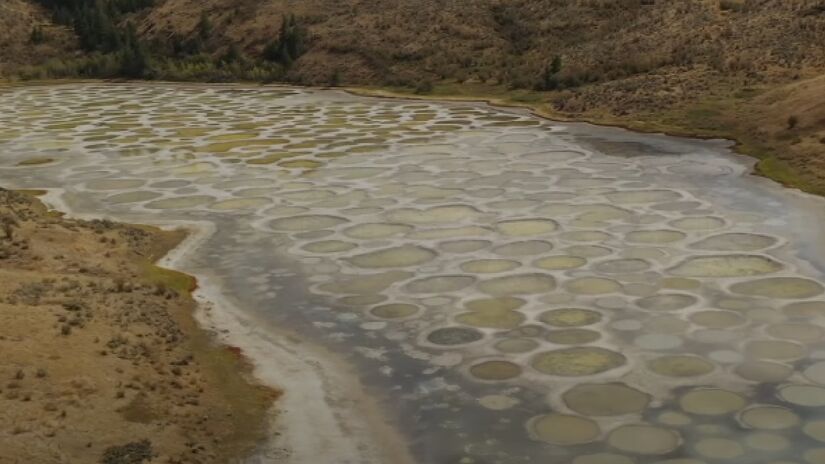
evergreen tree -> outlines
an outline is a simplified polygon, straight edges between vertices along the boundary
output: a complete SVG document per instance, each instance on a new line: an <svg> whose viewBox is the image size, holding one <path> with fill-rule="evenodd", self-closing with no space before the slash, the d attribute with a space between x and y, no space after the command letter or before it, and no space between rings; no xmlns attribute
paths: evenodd
<svg viewBox="0 0 825 464"><path fill-rule="evenodd" d="M211 21L205 11L203 11L197 26L198 37L203 41L208 40L211 36L213 31L213 27Z"/></svg>
<svg viewBox="0 0 825 464"><path fill-rule="evenodd" d="M126 77L135 78L140 78L145 77L149 68L149 62L148 55L143 44L139 40L133 25L128 23L123 46L119 53L120 55L120 74Z"/></svg>
<svg viewBox="0 0 825 464"><path fill-rule="evenodd" d="M243 60L243 55L239 48L236 44L232 44L227 51L221 58L221 62L228 64L239 62Z"/></svg>
<svg viewBox="0 0 825 464"><path fill-rule="evenodd" d="M553 75L558 74L562 69L563 64L561 56L557 55L553 58L553 59L550 66L550 70Z"/></svg>
<svg viewBox="0 0 825 464"><path fill-rule="evenodd" d="M30 43L35 44L39 44L45 42L45 35L43 30L41 26L34 26L30 34L30 38L29 39Z"/></svg>
<svg viewBox="0 0 825 464"><path fill-rule="evenodd" d="M294 14L282 16L282 23L277 40L270 42L265 48L263 52L264 58L270 61L277 62L287 67L305 52L306 31L303 26L299 23Z"/></svg>
<svg viewBox="0 0 825 464"><path fill-rule="evenodd" d="M549 65L545 67L539 82L536 85L536 90L546 91L557 90L561 85L558 75L561 71L563 66L562 58L557 55L553 59Z"/></svg>

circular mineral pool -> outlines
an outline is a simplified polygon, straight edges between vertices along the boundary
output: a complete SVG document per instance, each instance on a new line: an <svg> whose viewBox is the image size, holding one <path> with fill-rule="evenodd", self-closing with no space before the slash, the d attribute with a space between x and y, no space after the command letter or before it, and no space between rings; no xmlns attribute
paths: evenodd
<svg viewBox="0 0 825 464"><path fill-rule="evenodd" d="M729 311L720 311L708 310L694 313L689 316L690 321L698 325L709 328L718 329L724 329L744 324L745 320L740 314Z"/></svg>
<svg viewBox="0 0 825 464"><path fill-rule="evenodd" d="M647 367L653 372L657 374L669 377L681 378L702 376L713 372L714 368L713 364L701 357L689 355L671 355L660 357L652 360L647 363Z"/></svg>
<svg viewBox="0 0 825 464"><path fill-rule="evenodd" d="M536 294L550 292L556 288L556 284L555 280L552 276L545 274L519 274L500 277L484 281L478 284L478 288L483 292L492 295Z"/></svg>
<svg viewBox="0 0 825 464"><path fill-rule="evenodd" d="M493 360L491 361L485 361L471 366L469 370L471 375L477 379L489 381L498 381L511 379L521 375L522 369L518 365L508 361Z"/></svg>
<svg viewBox="0 0 825 464"><path fill-rule="evenodd" d="M543 235L557 230L558 224L554 221L547 219L524 219L520 220L500 221L496 226L499 231L505 235L512 236L530 236Z"/></svg>
<svg viewBox="0 0 825 464"><path fill-rule="evenodd" d="M534 356L531 361L531 365L538 371L548 375L565 376L586 376L601 373L624 365L628 361L623 354L598 347L575 347L543 352Z"/></svg>
<svg viewBox="0 0 825 464"><path fill-rule="evenodd" d="M634 464L634 461L625 456L609 453L595 453L597 454L582 455L575 458L570 464Z"/></svg>
<svg viewBox="0 0 825 464"><path fill-rule="evenodd" d="M401 224L379 223L368 223L364 224L359 224L348 228L343 231L343 234L351 238L366 240L371 240L391 237L406 233L413 229L411 226Z"/></svg>
<svg viewBox="0 0 825 464"><path fill-rule="evenodd" d="M666 244L675 242L685 238L686 234L682 232L673 230L642 230L630 232L624 237L627 241L632 243L655 244Z"/></svg>
<svg viewBox="0 0 825 464"><path fill-rule="evenodd" d="M496 349L497 349L503 353L513 354L529 352L535 349L539 346L539 343L534 340L526 338L513 338L509 339L505 339L500 341L495 344Z"/></svg>
<svg viewBox="0 0 825 464"><path fill-rule="evenodd" d="M416 266L434 260L437 254L433 251L423 247L412 245L404 245L398 247L388 248L354 256L348 259L349 262L358 267L367 268L380 268L403 267Z"/></svg>
<svg viewBox="0 0 825 464"><path fill-rule="evenodd" d="M572 293L584 295L598 295L610 293L615 293L620 291L622 287L619 283L613 280L609 279L594 277L582 277L565 282L564 287Z"/></svg>
<svg viewBox="0 0 825 464"><path fill-rule="evenodd" d="M539 320L547 324L558 327L578 327L595 324L601 320L603 316L599 312L587 309L577 308L563 308L559 309L555 309L543 312L539 316Z"/></svg>
<svg viewBox="0 0 825 464"><path fill-rule="evenodd" d="M429 342L437 345L452 346L462 345L472 343L482 339L484 335L479 331L474 329L459 327L448 327L434 330L427 335L427 339Z"/></svg>
<svg viewBox="0 0 825 464"><path fill-rule="evenodd" d="M756 429L771 430L778 430L785 429L797 426L800 421L799 417L791 411L785 408L774 406L756 406L743 411L740 415L739 419L745 426Z"/></svg>
<svg viewBox="0 0 825 464"><path fill-rule="evenodd" d="M563 330L554 330L549 332L545 337L546 340L552 343L560 345L583 345L595 342L602 337L601 333L593 330L583 329L565 329Z"/></svg>
<svg viewBox="0 0 825 464"><path fill-rule="evenodd" d="M778 241L774 238L769 236L755 234L741 233L726 233L708 237L690 245L690 248L702 250L715 251L754 251L764 249L773 246Z"/></svg>
<svg viewBox="0 0 825 464"><path fill-rule="evenodd" d="M811 385L789 385L779 389L779 397L785 401L798 406L809 407L821 407L825 406L825 388Z"/></svg>
<svg viewBox="0 0 825 464"><path fill-rule="evenodd" d="M674 293L670 294L660 294L642 298L637 300L636 304L643 309L661 311L672 311L686 308L698 302L697 298L691 295Z"/></svg>
<svg viewBox="0 0 825 464"><path fill-rule="evenodd" d="M525 316L519 312L502 308L488 308L459 314L454 319L459 323L482 328L509 329L517 327L525 320Z"/></svg>
<svg viewBox="0 0 825 464"><path fill-rule="evenodd" d="M438 247L441 251L449 253L471 253L487 247L491 245L491 242L486 240L454 240L441 243Z"/></svg>
<svg viewBox="0 0 825 464"><path fill-rule="evenodd" d="M734 371L736 374L745 379L756 382L763 382L774 383L783 381L792 375L793 369L789 366L773 362L763 361L752 361L741 364Z"/></svg>
<svg viewBox="0 0 825 464"><path fill-rule="evenodd" d="M516 268L520 266L519 261L499 259L479 259L465 262L460 265L462 271L475 274L478 273L498 273L508 271Z"/></svg>
<svg viewBox="0 0 825 464"><path fill-rule="evenodd" d="M385 319L395 319L406 318L414 315L419 312L419 307L411 304L401 303L390 303L372 308L370 312L377 317Z"/></svg>
<svg viewBox="0 0 825 464"><path fill-rule="evenodd" d="M275 219L269 222L270 228L277 231L283 231L296 232L318 230L329 228L348 222L348 220L339 217L324 215L304 215Z"/></svg>
<svg viewBox="0 0 825 464"><path fill-rule="evenodd" d="M552 270L560 270L575 269L583 266L587 264L587 260L581 257L565 255L559 255L555 256L552 256L541 258L533 262L533 266L541 269Z"/></svg>
<svg viewBox="0 0 825 464"><path fill-rule="evenodd" d="M539 255L550 251L553 249L553 245L549 242L537 240L526 240L528 241L513 242L497 246L493 248L493 252L500 255L512 257L531 256Z"/></svg>
<svg viewBox="0 0 825 464"><path fill-rule="evenodd" d="M745 454L743 446L738 442L730 439L710 437L701 439L694 444L693 446L697 453L709 459L718 459L727 460L736 458Z"/></svg>
<svg viewBox="0 0 825 464"><path fill-rule="evenodd" d="M729 414L740 410L746 406L746 401L744 397L736 393L720 389L697 389L685 394L678 400L681 407L685 412L698 415L716 416Z"/></svg>
<svg viewBox="0 0 825 464"><path fill-rule="evenodd" d="M719 255L717 256L704 256L688 258L667 271L672 274L687 277L705 277L710 278L741 277L767 274L777 272L783 269L783 265L768 257L756 255Z"/></svg>
<svg viewBox="0 0 825 464"><path fill-rule="evenodd" d="M348 251L358 247L354 243L337 240L323 240L325 241L312 242L302 246L301 249L314 253L335 253Z"/></svg>
<svg viewBox="0 0 825 464"><path fill-rule="evenodd" d="M408 283L402 288L410 293L446 293L460 290L474 283L476 280L473 276L450 275L444 275L440 276L436 276L419 278Z"/></svg>
<svg viewBox="0 0 825 464"><path fill-rule="evenodd" d="M665 428L647 425L622 425L611 432L608 436L607 440L610 445L619 450L630 453L644 455L661 455L669 453L678 447L680 442L680 438L679 434L672 430Z"/></svg>
<svg viewBox="0 0 825 464"><path fill-rule="evenodd" d="M587 416L612 416L639 413L645 410L651 400L651 395L621 383L608 383L606 384L580 384L565 392L562 397L566 405L575 412Z"/></svg>
<svg viewBox="0 0 825 464"><path fill-rule="evenodd" d="M722 228L725 224L725 220L719 217L709 216L701 216L699 217L689 217L677 219L670 222L669 224L674 227L681 230L708 230Z"/></svg>
<svg viewBox="0 0 825 464"><path fill-rule="evenodd" d="M595 441L601 433L597 423L589 419L577 416L557 414L550 414L533 418L528 423L528 428L533 436L538 440L553 444L562 446L579 445Z"/></svg>
<svg viewBox="0 0 825 464"><path fill-rule="evenodd" d="M639 272L649 269L650 265L647 261L640 259L616 259L597 263L594 267L597 271L612 274L623 274Z"/></svg>
<svg viewBox="0 0 825 464"><path fill-rule="evenodd" d="M779 434L763 432L758 432L747 435L744 440L744 441L747 446L758 451L777 452L787 449L790 445L790 441L785 437Z"/></svg>

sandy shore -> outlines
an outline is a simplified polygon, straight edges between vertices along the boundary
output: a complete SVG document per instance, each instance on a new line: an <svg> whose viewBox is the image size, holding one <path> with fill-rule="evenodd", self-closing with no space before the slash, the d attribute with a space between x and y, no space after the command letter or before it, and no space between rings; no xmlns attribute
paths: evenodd
<svg viewBox="0 0 825 464"><path fill-rule="evenodd" d="M196 289L190 276L166 268L186 270L186 258L213 233L213 224L186 222L158 224L154 227L121 225L82 214L68 220L48 211L36 200L10 192L0 192L17 203L15 210L31 211L14 231L15 240L28 241L41 254L60 254L63 259L96 271L80 274L105 280L95 285L89 284L85 297L95 322L57 338L61 346L43 345L41 338L55 337L63 327L50 319L20 319L20 312L30 312L33 306L7 301L26 284L20 277L4 279L0 287L0 315L6 324L1 330L0 349L16 353L0 366L0 376L15 381L21 370L25 379L36 378L43 358L71 368L64 375L50 374L49 385L71 383L74 377L83 376L96 386L83 396L93 407L77 405L85 413L67 414L54 423L37 419L54 392L38 391L27 400L5 405L14 424L31 416L30 425L11 434L13 445L0 450L0 460L8 458L10 462L102 462L108 452L147 454L144 461L113 460L104 462L173 462L412 463L401 437L384 421L375 400L369 397L352 372L332 353L249 317L221 292L221 283L212 276L199 274ZM159 300L158 312L172 314L185 340L177 350L154 350L163 361L142 363L130 357L112 367L101 364L101 347L121 336L140 347L162 346L161 340L146 341L161 329L142 320L141 331L129 325L121 327L124 312L147 306ZM76 271L47 265L49 258L23 256L0 260L0 272L18 274L17 267L33 267L32 279L66 280ZM163 381L169 376L185 405L187 394L198 398L180 418L173 406L176 400L142 386ZM59 211L69 211L58 189L41 196L44 204ZM186 358L188 368L202 377L181 383L177 363ZM112 246L109 234L143 234L140 243L118 240ZM38 390L25 382L15 382L16 400L23 391ZM151 404L152 415L136 417L145 404ZM129 283L129 292L116 292L121 280ZM53 228L62 233L45 239L40 235ZM13 333L28 333L24 347ZM175 365L168 370L155 367L163 362ZM105 240L101 239L100 224L106 224ZM274 396L280 396L276 408L269 407ZM109 273L101 274L99 269L112 267ZM81 341L75 333L88 334ZM141 378L141 385L128 379ZM107 302L95 303L103 295Z"/></svg>

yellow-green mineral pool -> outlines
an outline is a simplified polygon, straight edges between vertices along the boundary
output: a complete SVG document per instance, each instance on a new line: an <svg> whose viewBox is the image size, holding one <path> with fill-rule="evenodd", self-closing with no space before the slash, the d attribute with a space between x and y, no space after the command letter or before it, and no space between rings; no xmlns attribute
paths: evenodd
<svg viewBox="0 0 825 464"><path fill-rule="evenodd" d="M728 153L725 143L640 134L582 124L555 123L478 104L421 102L355 97L342 92L261 87L142 84L73 84L49 86L11 86L0 91L0 186L62 189L64 202L75 211L134 221L209 221L216 232L188 257L187 270L217 276L223 291L248 312L342 354L380 400L389 423L396 424L418 462L430 464L722 464L825 464L825 301L822 202L748 176L749 163Z"/></svg>

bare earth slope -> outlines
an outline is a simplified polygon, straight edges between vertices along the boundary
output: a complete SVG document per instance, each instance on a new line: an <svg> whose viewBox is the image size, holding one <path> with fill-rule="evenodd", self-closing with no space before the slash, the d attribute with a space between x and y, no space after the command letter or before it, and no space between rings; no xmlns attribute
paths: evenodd
<svg viewBox="0 0 825 464"><path fill-rule="evenodd" d="M217 463L237 462L264 436L265 414L273 394L245 382L236 355L226 348L213 346L208 335L197 328L191 316L194 304L187 291L194 282L187 276L152 266L152 262L181 240L183 232L163 232L156 229L97 221L68 220L48 212L38 202L23 194L0 190L0 361L0 463L94 463L115 464L148 462Z"/></svg>

